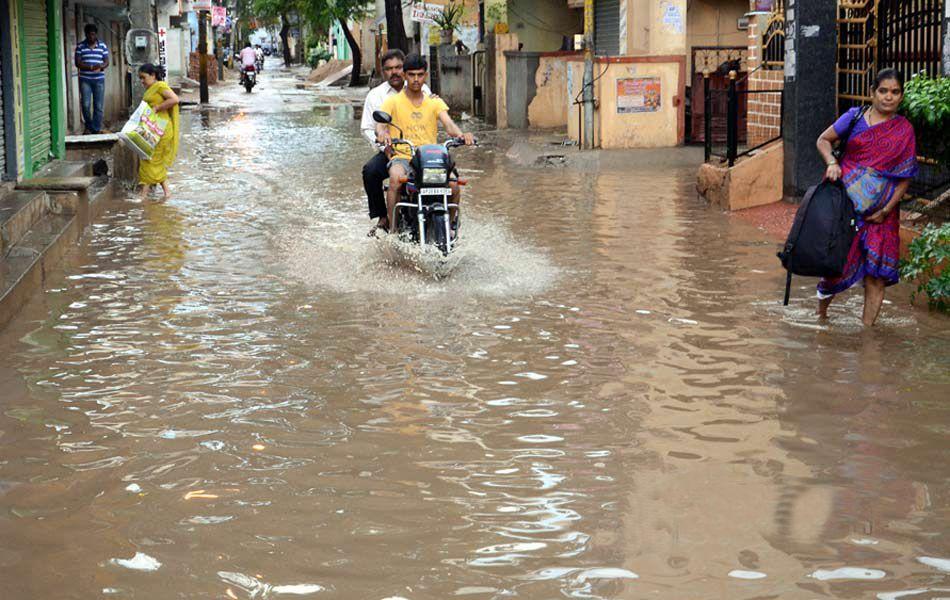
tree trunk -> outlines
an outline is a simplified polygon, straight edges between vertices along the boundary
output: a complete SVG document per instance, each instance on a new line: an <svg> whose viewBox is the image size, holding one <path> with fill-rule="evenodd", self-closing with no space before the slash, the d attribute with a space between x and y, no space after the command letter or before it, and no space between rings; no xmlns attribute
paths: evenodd
<svg viewBox="0 0 950 600"><path fill-rule="evenodd" d="M401 0L385 0L386 25L388 45L389 49L399 49L406 53L409 53L409 43L405 31L403 21L402 4Z"/></svg>
<svg viewBox="0 0 950 600"><path fill-rule="evenodd" d="M288 41L290 25L286 14L281 14L281 28L279 33L282 44L283 55L285 66L288 67L291 65L292 61L290 49Z"/></svg>
<svg viewBox="0 0 950 600"><path fill-rule="evenodd" d="M357 41L353 36L344 18L339 18L338 20L346 38L350 48L352 56L352 70L351 74L350 87L358 87L360 82L362 55L361 50Z"/></svg>

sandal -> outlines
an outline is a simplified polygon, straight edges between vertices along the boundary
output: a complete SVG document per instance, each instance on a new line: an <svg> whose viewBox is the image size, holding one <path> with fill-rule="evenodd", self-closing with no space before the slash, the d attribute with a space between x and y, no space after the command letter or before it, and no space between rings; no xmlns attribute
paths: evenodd
<svg viewBox="0 0 950 600"><path fill-rule="evenodd" d="M367 234L367 237L376 237L377 231L381 229L383 233L388 233L388 223L378 223L371 228Z"/></svg>

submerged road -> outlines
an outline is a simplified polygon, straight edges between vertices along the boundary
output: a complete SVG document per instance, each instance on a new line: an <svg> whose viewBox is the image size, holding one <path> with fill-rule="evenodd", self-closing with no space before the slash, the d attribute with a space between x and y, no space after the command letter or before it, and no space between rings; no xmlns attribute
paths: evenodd
<svg viewBox="0 0 950 600"><path fill-rule="evenodd" d="M47 286L0 335L0 598L338 598L342 599L763 598L931 598L950 586L950 462L948 458L950 359L946 321L906 306L906 289L892 292L878 329L862 332L858 294L834 306L831 325L816 324L808 281L799 280L794 306L783 310L775 242L756 229L711 209L694 196L694 169L681 151L596 158L586 166L535 166L517 161L517 134L483 133L484 146L454 152L468 180L461 247L445 266L407 252L397 244L370 240L358 170L370 154L349 105L321 101L286 74L267 70L254 94L183 113L182 154L172 176L175 199L163 205L120 200L97 222Z"/></svg>

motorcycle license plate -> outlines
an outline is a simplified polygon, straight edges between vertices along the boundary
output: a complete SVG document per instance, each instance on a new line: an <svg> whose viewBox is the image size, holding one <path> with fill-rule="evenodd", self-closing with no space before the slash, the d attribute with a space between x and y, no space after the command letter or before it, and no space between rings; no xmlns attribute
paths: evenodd
<svg viewBox="0 0 950 600"><path fill-rule="evenodd" d="M439 195L439 196L452 194L451 188L422 188L418 191L420 195Z"/></svg>

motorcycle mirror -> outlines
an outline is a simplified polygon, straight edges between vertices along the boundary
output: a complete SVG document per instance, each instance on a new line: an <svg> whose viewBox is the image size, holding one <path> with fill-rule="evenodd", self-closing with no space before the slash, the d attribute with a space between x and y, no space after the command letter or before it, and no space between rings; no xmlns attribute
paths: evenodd
<svg viewBox="0 0 950 600"><path fill-rule="evenodd" d="M392 120L391 115L385 112L377 110L373 112L373 120L378 123L391 124Z"/></svg>

